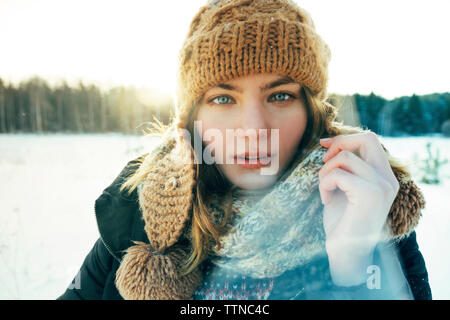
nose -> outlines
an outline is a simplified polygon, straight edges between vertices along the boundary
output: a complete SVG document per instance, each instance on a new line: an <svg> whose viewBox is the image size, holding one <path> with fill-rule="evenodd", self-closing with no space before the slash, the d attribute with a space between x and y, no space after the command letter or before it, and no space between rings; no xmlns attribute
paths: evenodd
<svg viewBox="0 0 450 320"><path fill-rule="evenodd" d="M240 128L246 133L245 136L251 136L255 134L258 138L260 129L269 129L268 116L264 106L263 102L256 98L251 98L246 101L243 105L240 124Z"/></svg>
<svg viewBox="0 0 450 320"><path fill-rule="evenodd" d="M250 153L261 152L269 148L268 143L270 140L270 122L269 115L263 103L257 96L249 98L245 101L243 101L241 110L240 119L238 123L237 137L238 141L238 153L243 152L252 152ZM246 148L242 150L241 148Z"/></svg>

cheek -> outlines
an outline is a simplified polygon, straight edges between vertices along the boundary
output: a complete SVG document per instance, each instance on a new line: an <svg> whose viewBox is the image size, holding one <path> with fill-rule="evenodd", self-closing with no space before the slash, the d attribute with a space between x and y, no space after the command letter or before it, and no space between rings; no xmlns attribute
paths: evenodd
<svg viewBox="0 0 450 320"><path fill-rule="evenodd" d="M234 151L232 147L226 145L226 130L235 126L236 116L231 112L219 114L206 108L200 108L197 117L197 121L201 121L203 143L211 149L211 154L216 157L216 160L224 164L227 157ZM301 108L288 110L289 112L273 114L268 121L268 128L279 128L279 141L278 146L281 165L285 164L295 152L306 128L307 120L307 114L306 109L302 106ZM213 138L208 138L208 134ZM222 140L214 142L217 139ZM234 146L234 149L238 147Z"/></svg>
<svg viewBox="0 0 450 320"><path fill-rule="evenodd" d="M283 124L279 126L280 130L279 132L280 150L280 157L287 158L291 156L296 150L300 142L306 128L307 120L307 116L306 112L300 112L284 120Z"/></svg>
<svg viewBox="0 0 450 320"><path fill-rule="evenodd" d="M223 152L223 148L217 148L224 143L224 139L226 132L226 127L227 123L224 121L220 121L224 117L218 117L216 113L201 108L198 113L197 118L197 127L200 123L201 129L202 140L205 146L209 146L212 156L221 156ZM201 130L198 127L197 130Z"/></svg>

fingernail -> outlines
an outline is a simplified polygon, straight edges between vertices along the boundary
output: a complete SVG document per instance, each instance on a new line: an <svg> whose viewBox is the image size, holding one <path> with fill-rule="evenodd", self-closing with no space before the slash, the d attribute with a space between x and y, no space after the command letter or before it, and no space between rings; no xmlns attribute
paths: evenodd
<svg viewBox="0 0 450 320"><path fill-rule="evenodd" d="M331 138L323 138L319 140L322 142L327 142L331 140Z"/></svg>

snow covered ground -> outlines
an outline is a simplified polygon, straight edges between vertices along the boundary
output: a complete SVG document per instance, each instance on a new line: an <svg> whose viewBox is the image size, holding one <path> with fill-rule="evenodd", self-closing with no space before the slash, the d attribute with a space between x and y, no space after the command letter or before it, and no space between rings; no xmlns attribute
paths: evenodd
<svg viewBox="0 0 450 320"><path fill-rule="evenodd" d="M0 135L0 299L53 299L62 294L76 274L84 259L98 237L98 233L94 213L94 202L104 188L110 184L127 162L146 152L154 141L147 138L116 134L82 135L53 134L49 135ZM444 172L448 177L439 185L427 185L416 182L424 192L427 203L417 230L418 242L427 265L434 299L450 299L450 200L450 164L446 164ZM440 149L441 157L450 159L450 139L435 137L414 138L381 138L383 142L393 155L413 161L415 153L422 159L426 154L425 146L428 141Z"/></svg>

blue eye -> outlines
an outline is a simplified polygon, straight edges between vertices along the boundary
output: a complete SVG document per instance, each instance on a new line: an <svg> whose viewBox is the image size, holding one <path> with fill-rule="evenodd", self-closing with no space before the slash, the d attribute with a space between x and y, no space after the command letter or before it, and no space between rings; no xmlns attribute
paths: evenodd
<svg viewBox="0 0 450 320"><path fill-rule="evenodd" d="M231 103L231 98L227 96L219 96L211 100L213 102L219 105L222 105Z"/></svg>
<svg viewBox="0 0 450 320"><path fill-rule="evenodd" d="M268 99L271 101L280 102L284 102L290 99L291 98L293 98L293 96L287 93L281 92L273 95Z"/></svg>

